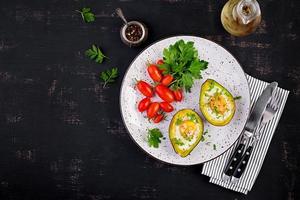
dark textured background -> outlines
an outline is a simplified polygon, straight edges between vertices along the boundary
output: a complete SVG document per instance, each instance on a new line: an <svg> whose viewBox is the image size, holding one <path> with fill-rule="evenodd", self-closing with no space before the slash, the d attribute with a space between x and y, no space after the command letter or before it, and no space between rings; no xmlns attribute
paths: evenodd
<svg viewBox="0 0 300 200"><path fill-rule="evenodd" d="M126 0L118 1L96 0L92 1L68 0L0 0L0 200L19 199L25 200L72 199L97 200L102 199L266 199L299 199L299 163L300 143L299 139L300 87L299 50L300 0L260 0L263 20L256 33L244 38L232 37L224 31L220 23L219 16L225 0L188 1L180 0ZM201 175L202 165L187 167L180 167L164 164L149 157L132 142L125 129L121 119L118 99L121 80L131 60L147 45L159 39L176 34L192 34L212 40L224 46L232 52L241 63L248 74L266 81L278 81L280 86L291 91L286 107L270 147L265 161L254 188L247 196L227 190L209 183L207 177ZM129 18L144 21L150 29L150 36L146 44L139 48L131 49L122 44L119 37L119 29L122 23L114 14L115 7L121 7ZM99 71L116 66L120 69L120 77L117 83L108 89L102 89L102 84L99 80ZM101 65L95 63L84 57L84 52L93 43L98 44L110 59ZM87 24L82 22L80 15L73 11L84 6L91 7L97 17L95 23Z"/></svg>

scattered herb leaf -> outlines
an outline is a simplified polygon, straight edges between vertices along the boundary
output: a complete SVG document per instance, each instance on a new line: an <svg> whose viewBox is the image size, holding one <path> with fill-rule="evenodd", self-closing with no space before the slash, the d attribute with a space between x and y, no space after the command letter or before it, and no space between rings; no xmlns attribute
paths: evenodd
<svg viewBox="0 0 300 200"><path fill-rule="evenodd" d="M105 88L108 83L112 83L116 81L116 79L118 76L118 68L113 68L110 70L108 69L102 72L101 71L100 77L104 82L103 88Z"/></svg>
<svg viewBox="0 0 300 200"><path fill-rule="evenodd" d="M232 99L237 100L238 100L242 98L241 96L237 96Z"/></svg>
<svg viewBox="0 0 300 200"><path fill-rule="evenodd" d="M180 125L184 122L183 121L181 118L177 118L176 123L176 125Z"/></svg>
<svg viewBox="0 0 300 200"><path fill-rule="evenodd" d="M211 91L214 87L214 82L212 81L210 85L209 86L208 92L209 91Z"/></svg>
<svg viewBox="0 0 300 200"><path fill-rule="evenodd" d="M83 21L87 22L87 23L95 21L95 15L92 13L90 8L83 7L81 11L77 10L76 11L80 13L82 17Z"/></svg>
<svg viewBox="0 0 300 200"><path fill-rule="evenodd" d="M216 150L216 144L213 144L213 149Z"/></svg>
<svg viewBox="0 0 300 200"><path fill-rule="evenodd" d="M92 61L93 60L98 63L102 63L105 57L106 58L107 58L102 52L99 47L95 46L97 45L91 45L93 46L89 49L85 51L85 55L89 57Z"/></svg>
<svg viewBox="0 0 300 200"><path fill-rule="evenodd" d="M183 146L184 144L180 139L176 138L172 138L172 139L174 142L176 144L180 146Z"/></svg>
<svg viewBox="0 0 300 200"><path fill-rule="evenodd" d="M178 40L175 44L171 45L167 48L165 48L163 52L163 56L164 64L160 65L159 64L159 68L164 71L163 74L170 74L175 78L171 86L173 89L184 88L186 92L190 92L194 82L194 79L202 79L201 72L202 71L207 68L208 62L203 60L199 59L197 50L194 46L194 42L189 41L184 43L184 40Z"/></svg>
<svg viewBox="0 0 300 200"><path fill-rule="evenodd" d="M149 146L151 147L158 148L160 143L161 143L161 139L159 138L163 138L163 136L161 132L158 128L153 128L155 129L150 129L148 130L147 141Z"/></svg>
<svg viewBox="0 0 300 200"><path fill-rule="evenodd" d="M203 142L205 141L205 137L203 136L202 136L200 141Z"/></svg>
<svg viewBox="0 0 300 200"><path fill-rule="evenodd" d="M203 135L206 135L208 132L208 130L205 130L203 133Z"/></svg>
<svg viewBox="0 0 300 200"><path fill-rule="evenodd" d="M191 113L187 113L187 118L188 116L190 120L195 122L198 123L198 120L195 114Z"/></svg>

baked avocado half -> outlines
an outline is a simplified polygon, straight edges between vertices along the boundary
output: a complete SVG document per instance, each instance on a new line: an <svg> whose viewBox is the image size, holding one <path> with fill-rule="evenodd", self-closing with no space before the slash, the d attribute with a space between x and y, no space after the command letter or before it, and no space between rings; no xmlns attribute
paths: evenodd
<svg viewBox="0 0 300 200"><path fill-rule="evenodd" d="M207 121L213 125L218 126L223 126L229 123L232 119L236 110L234 98L230 92L220 84L214 80L210 79L207 79L202 85L200 95L200 109L203 115Z"/></svg>
<svg viewBox="0 0 300 200"><path fill-rule="evenodd" d="M169 137L173 147L176 153L182 157L185 157L190 154L190 153L197 145L200 141L202 136L204 127L203 122L199 115L195 112L192 110L188 109L185 109L178 111L173 117L169 127Z"/></svg>

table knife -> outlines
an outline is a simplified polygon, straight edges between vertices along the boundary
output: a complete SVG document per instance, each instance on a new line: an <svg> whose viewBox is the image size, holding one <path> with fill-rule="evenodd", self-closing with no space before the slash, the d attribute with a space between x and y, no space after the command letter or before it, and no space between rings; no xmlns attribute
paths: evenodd
<svg viewBox="0 0 300 200"><path fill-rule="evenodd" d="M224 181L228 181L233 174L237 167L242 157L247 141L252 137L255 130L258 125L260 124L262 117L267 105L269 102L278 84L277 82L272 82L266 87L254 105L252 109L249 117L246 123L245 127L243 131L241 140L239 140L239 143L230 158L229 161L224 169L223 173L222 178Z"/></svg>

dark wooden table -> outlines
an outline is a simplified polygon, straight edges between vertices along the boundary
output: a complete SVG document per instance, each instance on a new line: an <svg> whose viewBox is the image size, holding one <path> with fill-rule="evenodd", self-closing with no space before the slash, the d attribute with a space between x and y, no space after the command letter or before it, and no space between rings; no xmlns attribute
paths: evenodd
<svg viewBox="0 0 300 200"><path fill-rule="evenodd" d="M300 0L260 0L263 20L256 33L244 38L232 37L223 30L220 21L220 11L226 1L152 0L145 1L131 0L121 1L95 0L91 1L69 0L34 0L30 1L16 0L0 0L0 200L20 199L24 200L73 199L95 200L106 199L271 199L299 199L299 164L300 142L299 138L300 88L299 48ZM291 91L290 96L261 171L252 191L246 196L208 183L209 178L201 175L202 166L182 167L167 165L153 159L140 150L130 138L122 122L119 107L119 93L122 77L132 59L145 47L156 40L177 34L192 34L212 40L224 46L238 58L247 73L266 81L278 81L280 86ZM122 23L114 14L115 7L121 7L129 18L144 21L150 29L150 37L141 48L129 48L122 44L119 37L119 29ZM101 70L117 66L120 71L119 82L104 90L98 76ZM104 52L110 59L102 64L97 64L84 57L84 51L94 43L102 47ZM85 6L91 7L97 17L95 23L83 23L79 14L74 11Z"/></svg>

